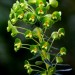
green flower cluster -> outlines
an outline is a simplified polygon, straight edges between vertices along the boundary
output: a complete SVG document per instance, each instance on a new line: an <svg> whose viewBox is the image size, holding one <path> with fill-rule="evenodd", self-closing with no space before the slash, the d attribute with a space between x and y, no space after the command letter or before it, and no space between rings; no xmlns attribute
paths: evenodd
<svg viewBox="0 0 75 75"><path fill-rule="evenodd" d="M54 74L56 70L56 66L58 63L62 63L63 61L62 56L65 55L66 55L66 48L64 47L60 47L62 48L58 49L58 53L56 53L52 54L51 51L55 49L55 50L57 49L53 47L53 45L54 41L61 38L61 37L65 35L65 31L64 28L59 28L58 31L53 31L49 38L48 36L47 38L46 34L45 34L47 29L51 28L54 23L60 20L61 20L61 11L55 11L52 13L48 13L50 9L50 7L56 8L57 6L58 8L58 1L56 0L49 0L49 2L48 2L45 0L31 0L25 1L27 0L21 0L19 1L17 0L16 3L14 3L11 9L9 17L7 31L10 32L11 32L11 36L14 37L18 34L22 34L25 38L25 39L29 40L30 39L36 43L34 44L30 44L32 45L25 43L27 44L23 44L21 40L22 39L17 38L15 39L14 46L14 50L17 52L20 48L24 48L29 50L34 56L30 59L28 60L36 59L38 57L42 58L41 59L41 61L35 61L35 65L31 65L27 59L25 62L25 66L24 64L25 69L27 69L27 73L31 74L34 71L38 71L36 72L40 75L52 75ZM31 31L30 29L17 26L16 27L16 22L18 22L20 20L25 23L31 25L35 25L35 26ZM42 64L44 63L46 67L46 69L43 68L38 65ZM41 25L41 28L40 26L36 26L36 24L38 21ZM19 28L24 30L24 32L21 32L17 29ZM41 69L41 71L39 70L33 69L32 67L36 68ZM51 56L55 58L52 60ZM55 62L56 62L54 66L53 63ZM36 7L31 6L33 5Z"/></svg>

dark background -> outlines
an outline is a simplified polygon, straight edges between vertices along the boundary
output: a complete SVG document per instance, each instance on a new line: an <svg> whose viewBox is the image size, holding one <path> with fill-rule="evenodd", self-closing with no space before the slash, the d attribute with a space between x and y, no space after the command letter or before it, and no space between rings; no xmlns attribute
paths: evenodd
<svg viewBox="0 0 75 75"><path fill-rule="evenodd" d="M11 37L10 32L9 34L6 30L7 24L9 17L10 10L13 4L16 0L0 0L0 75L3 75L4 73L10 75L27 75L25 69L23 68L24 62L25 59L29 57L29 54L27 50L21 50L16 53L15 54L14 47L14 38ZM75 0L58 0L59 2L59 7L53 10L58 10L62 11L62 20L54 25L54 28L53 29L57 30L58 28L63 27L65 28L66 36L59 40L61 41L58 41L58 47L63 46L65 46L67 49L67 55L63 57L64 61L65 64L69 64L70 66L70 68L71 66L73 70L72 71L67 73L67 74L70 73L70 75L75 75ZM49 34L48 32L47 36ZM56 41L55 43L57 43Z"/></svg>

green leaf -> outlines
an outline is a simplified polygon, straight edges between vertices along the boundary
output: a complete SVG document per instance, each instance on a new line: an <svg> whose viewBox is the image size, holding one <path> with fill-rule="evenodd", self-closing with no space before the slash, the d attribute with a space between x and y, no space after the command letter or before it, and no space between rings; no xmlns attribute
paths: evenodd
<svg viewBox="0 0 75 75"><path fill-rule="evenodd" d="M46 0L36 0L36 6L37 6L41 7L46 5Z"/></svg>
<svg viewBox="0 0 75 75"><path fill-rule="evenodd" d="M11 36L14 37L19 33L15 25L14 27L13 25L12 30Z"/></svg>
<svg viewBox="0 0 75 75"><path fill-rule="evenodd" d="M56 0L49 0L49 4L53 7L55 8L58 7L58 1Z"/></svg>
<svg viewBox="0 0 75 75"><path fill-rule="evenodd" d="M52 39L56 40L56 39L60 38L58 36L58 31L57 33L56 31L51 34Z"/></svg>
<svg viewBox="0 0 75 75"><path fill-rule="evenodd" d="M32 38L32 34L31 30L28 30L24 33L26 38Z"/></svg>
<svg viewBox="0 0 75 75"><path fill-rule="evenodd" d="M42 32L43 32L41 28L37 27L35 29L34 27L33 33L33 37L37 38L35 37L39 38L39 42L43 41L42 40Z"/></svg>
<svg viewBox="0 0 75 75"><path fill-rule="evenodd" d="M61 47L60 50L60 54L62 55L66 55L66 48L65 47Z"/></svg>
<svg viewBox="0 0 75 75"><path fill-rule="evenodd" d="M65 35L65 31L64 28L60 28L58 31L59 38L60 37Z"/></svg>
<svg viewBox="0 0 75 75"><path fill-rule="evenodd" d="M11 31L13 26L11 22L9 21L11 20L8 20L8 24L7 31L10 32Z"/></svg>
<svg viewBox="0 0 75 75"><path fill-rule="evenodd" d="M57 56L56 59L57 64L58 63L62 63L63 61L63 59L61 57Z"/></svg>
<svg viewBox="0 0 75 75"><path fill-rule="evenodd" d="M21 48L22 44L20 39L18 38L16 38L14 44L14 49L16 52Z"/></svg>
<svg viewBox="0 0 75 75"><path fill-rule="evenodd" d="M36 53L38 52L39 48L37 45L31 45L30 47L31 53L37 54Z"/></svg>

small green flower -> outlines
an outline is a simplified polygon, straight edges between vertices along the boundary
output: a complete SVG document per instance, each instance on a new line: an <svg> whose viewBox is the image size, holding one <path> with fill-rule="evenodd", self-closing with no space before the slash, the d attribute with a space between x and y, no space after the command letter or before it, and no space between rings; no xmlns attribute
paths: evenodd
<svg viewBox="0 0 75 75"><path fill-rule="evenodd" d="M49 43L45 41L44 40L41 44L41 48L47 50L49 46Z"/></svg>
<svg viewBox="0 0 75 75"><path fill-rule="evenodd" d="M46 14L46 8L44 7L37 7L36 10L36 14L41 16L42 15Z"/></svg>
<svg viewBox="0 0 75 75"><path fill-rule="evenodd" d="M35 23L37 19L36 14L32 13L33 12L28 12L26 18L28 23L30 24L34 24Z"/></svg>
<svg viewBox="0 0 75 75"><path fill-rule="evenodd" d="M13 26L12 29L12 31L11 36L14 37L19 33L19 32L16 27L17 26Z"/></svg>
<svg viewBox="0 0 75 75"><path fill-rule="evenodd" d="M30 47L31 53L37 54L36 53L38 52L39 48L37 45L31 45Z"/></svg>
<svg viewBox="0 0 75 75"><path fill-rule="evenodd" d="M28 7L27 1L23 0L24 1L20 1L20 7L25 9L29 8Z"/></svg>
<svg viewBox="0 0 75 75"><path fill-rule="evenodd" d="M19 8L20 7L19 4L20 4L18 0L17 0L15 4L14 2L12 9L13 7L14 12L16 12Z"/></svg>
<svg viewBox="0 0 75 75"><path fill-rule="evenodd" d="M28 61L26 59L24 67L27 69L31 68L30 67L30 65Z"/></svg>
<svg viewBox="0 0 75 75"><path fill-rule="evenodd" d="M60 54L62 55L66 55L66 48L65 47L61 47L60 50Z"/></svg>
<svg viewBox="0 0 75 75"><path fill-rule="evenodd" d="M22 19L24 17L24 13L22 13L18 15L18 18Z"/></svg>
<svg viewBox="0 0 75 75"><path fill-rule="evenodd" d="M60 28L58 31L59 38L60 37L65 35L65 31L64 28Z"/></svg>
<svg viewBox="0 0 75 75"><path fill-rule="evenodd" d="M32 32L29 30L28 29L25 33L25 37L28 38L32 38Z"/></svg>
<svg viewBox="0 0 75 75"><path fill-rule="evenodd" d="M31 74L33 70L32 68L29 68L27 71L28 74Z"/></svg>
<svg viewBox="0 0 75 75"><path fill-rule="evenodd" d="M47 5L46 4L46 0L36 0L36 6L40 6L39 7Z"/></svg>
<svg viewBox="0 0 75 75"><path fill-rule="evenodd" d="M16 38L14 44L14 49L16 52L21 48L22 44L20 39L18 38Z"/></svg>
<svg viewBox="0 0 75 75"><path fill-rule="evenodd" d="M15 24L17 20L16 18L12 18L11 20L12 24Z"/></svg>
<svg viewBox="0 0 75 75"><path fill-rule="evenodd" d="M13 26L11 22L10 21L9 19L8 21L8 25L7 30L8 32L11 31Z"/></svg>
<svg viewBox="0 0 75 75"><path fill-rule="evenodd" d="M61 12L60 11L58 12L59 11L54 11L52 14L52 19L56 21L61 20Z"/></svg>
<svg viewBox="0 0 75 75"><path fill-rule="evenodd" d="M53 39L55 40L59 38L58 34L59 33L55 31L55 33L54 31L51 35L52 39Z"/></svg>
<svg viewBox="0 0 75 75"><path fill-rule="evenodd" d="M49 14L47 15L45 15L45 16L41 18L41 22L42 22L44 28L46 28L51 27L54 22L53 21L51 18L51 15Z"/></svg>
<svg viewBox="0 0 75 75"><path fill-rule="evenodd" d="M30 74L31 74L31 73L33 70L30 65L30 64L26 59L25 63L24 67L25 67L26 70L27 68L27 73Z"/></svg>

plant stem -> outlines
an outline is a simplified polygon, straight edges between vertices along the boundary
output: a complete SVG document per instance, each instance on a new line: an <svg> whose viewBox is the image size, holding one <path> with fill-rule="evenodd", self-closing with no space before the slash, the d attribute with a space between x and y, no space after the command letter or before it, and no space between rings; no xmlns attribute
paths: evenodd
<svg viewBox="0 0 75 75"><path fill-rule="evenodd" d="M16 28L22 29L25 30L29 30L29 29L21 27L16 26Z"/></svg>
<svg viewBox="0 0 75 75"><path fill-rule="evenodd" d="M31 39L34 41L39 45L40 45L38 41L37 41L33 38Z"/></svg>
<svg viewBox="0 0 75 75"><path fill-rule="evenodd" d="M25 46L27 46L25 45L30 46L30 44L29 44L21 44Z"/></svg>
<svg viewBox="0 0 75 75"><path fill-rule="evenodd" d="M23 48L30 50L29 48L25 47L20 47Z"/></svg>
<svg viewBox="0 0 75 75"><path fill-rule="evenodd" d="M48 53L51 48L54 41L54 39L53 39L49 48L48 51Z"/></svg>
<svg viewBox="0 0 75 75"><path fill-rule="evenodd" d="M21 32L20 32L19 33L23 35L25 34Z"/></svg>
<svg viewBox="0 0 75 75"><path fill-rule="evenodd" d="M35 11L31 5L28 5L31 9L34 14Z"/></svg>
<svg viewBox="0 0 75 75"><path fill-rule="evenodd" d="M34 65L30 65L38 68L39 68L43 70L46 70L44 68Z"/></svg>
<svg viewBox="0 0 75 75"><path fill-rule="evenodd" d="M57 53L51 62L52 64L53 62L54 61L56 57L59 53Z"/></svg>
<svg viewBox="0 0 75 75"><path fill-rule="evenodd" d="M47 41L48 42L51 38L51 36L50 36Z"/></svg>

